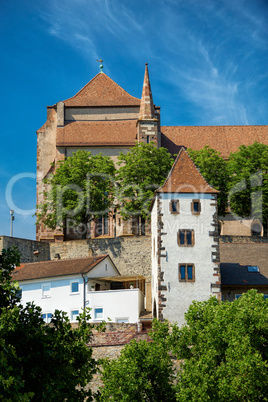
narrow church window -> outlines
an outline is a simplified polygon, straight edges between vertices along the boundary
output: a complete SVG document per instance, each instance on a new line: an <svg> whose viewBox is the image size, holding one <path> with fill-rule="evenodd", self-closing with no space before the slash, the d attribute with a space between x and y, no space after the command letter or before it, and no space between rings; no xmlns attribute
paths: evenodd
<svg viewBox="0 0 268 402"><path fill-rule="evenodd" d="M177 200L171 200L170 203L170 212L173 214L178 214L179 212L179 201Z"/></svg>
<svg viewBox="0 0 268 402"><path fill-rule="evenodd" d="M199 215L201 211L201 205L200 200L196 199L198 200L192 200L191 206L191 210L192 214L197 215Z"/></svg>
<svg viewBox="0 0 268 402"><path fill-rule="evenodd" d="M150 138L148 134L147 137L147 144L150 143Z"/></svg>
<svg viewBox="0 0 268 402"><path fill-rule="evenodd" d="M179 264L179 281L186 282L194 282L195 280L195 272L194 265L192 264Z"/></svg>
<svg viewBox="0 0 268 402"><path fill-rule="evenodd" d="M187 247L188 246L194 246L194 230L186 229L182 229L178 231L178 245Z"/></svg>

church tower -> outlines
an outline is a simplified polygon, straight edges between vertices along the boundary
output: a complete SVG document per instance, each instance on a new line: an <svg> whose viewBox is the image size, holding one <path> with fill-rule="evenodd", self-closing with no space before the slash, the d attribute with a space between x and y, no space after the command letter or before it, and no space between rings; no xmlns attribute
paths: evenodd
<svg viewBox="0 0 268 402"><path fill-rule="evenodd" d="M154 316L161 320L166 319L172 322L177 321L180 326L184 323L184 315L193 300L202 301L207 300L212 294L220 298L219 244L217 208L217 191L208 184L190 158L185 149L182 147L163 186L156 191L152 209L151 221L152 241L152 296Z"/></svg>

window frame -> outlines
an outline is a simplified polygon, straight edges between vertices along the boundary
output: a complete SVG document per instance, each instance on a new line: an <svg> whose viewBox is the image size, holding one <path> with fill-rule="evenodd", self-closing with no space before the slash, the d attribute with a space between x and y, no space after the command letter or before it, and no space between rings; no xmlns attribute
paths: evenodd
<svg viewBox="0 0 268 402"><path fill-rule="evenodd" d="M191 203L191 213L194 215L200 215L201 211L201 204L200 199L193 199ZM194 208L194 204L197 203L198 205L198 211L195 211Z"/></svg>
<svg viewBox="0 0 268 402"><path fill-rule="evenodd" d="M52 298L51 297L51 283L43 283L41 288L42 290L42 299ZM47 295L44 294L44 287L48 287L49 285L49 291Z"/></svg>
<svg viewBox="0 0 268 402"><path fill-rule="evenodd" d="M46 324L49 324L51 322L52 314L53 313L42 312L42 318ZM50 316L50 317L47 316L51 315Z"/></svg>
<svg viewBox="0 0 268 402"><path fill-rule="evenodd" d="M195 265L192 263L179 263L178 266L178 276L179 282L195 282ZM192 279L188 279L188 267L192 267ZM185 267L185 279L182 279L181 276L181 267Z"/></svg>
<svg viewBox="0 0 268 402"><path fill-rule="evenodd" d="M193 247L195 245L195 241L194 230L192 229L179 229L177 235L177 242L179 247ZM184 232L184 244L181 244L180 239L180 233L183 232ZM188 244L187 239L187 233L190 232L191 232L191 244Z"/></svg>
<svg viewBox="0 0 268 402"><path fill-rule="evenodd" d="M71 310L70 317L71 322L77 322L76 316L77 318L79 316L79 312L80 313L78 308L75 308ZM78 312L78 314L75 314L76 318L75 316L75 318L74 320L73 314L74 312Z"/></svg>
<svg viewBox="0 0 268 402"><path fill-rule="evenodd" d="M80 293L79 291L79 280L75 279L77 280L71 280L70 283L70 294L72 295L76 295ZM78 291L74 292L72 289L72 285L75 283L77 283L78 285Z"/></svg>
<svg viewBox="0 0 268 402"><path fill-rule="evenodd" d="M171 199L169 205L169 207L170 213L176 215L180 213L180 205L179 200L173 199ZM176 207L176 211L173 210L173 203L175 203Z"/></svg>
<svg viewBox="0 0 268 402"><path fill-rule="evenodd" d="M101 306L97 306L99 307L94 307L94 321L100 321L104 319L104 308ZM102 317L97 318L96 315L96 310L102 310Z"/></svg>

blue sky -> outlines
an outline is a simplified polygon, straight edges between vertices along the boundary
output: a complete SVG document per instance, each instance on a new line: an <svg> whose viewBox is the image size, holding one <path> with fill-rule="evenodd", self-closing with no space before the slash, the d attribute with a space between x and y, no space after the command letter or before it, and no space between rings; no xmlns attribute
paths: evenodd
<svg viewBox="0 0 268 402"><path fill-rule="evenodd" d="M161 109L162 125L268 125L268 0L72 0L1 0L0 5L1 96L0 103L1 124L0 173L0 235L10 235L10 209L15 208L15 217L13 233L14 237L35 238L35 219L31 216L35 207L36 133L46 120L46 106L71 97L99 72L99 68L96 59L103 58L104 72L133 96L141 97L144 65L148 61L154 101Z"/></svg>

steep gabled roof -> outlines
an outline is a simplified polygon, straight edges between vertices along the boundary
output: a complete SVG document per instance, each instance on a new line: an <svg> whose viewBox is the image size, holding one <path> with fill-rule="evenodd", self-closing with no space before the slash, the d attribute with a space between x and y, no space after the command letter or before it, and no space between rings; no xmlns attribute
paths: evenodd
<svg viewBox="0 0 268 402"><path fill-rule="evenodd" d="M13 274L13 280L21 281L37 279L70 275L80 274L87 273L97 266L103 260L108 257L110 259L109 254L90 257L76 259L72 259L49 261L37 262L31 263L21 264L21 266L16 268ZM119 276L121 274L118 272Z"/></svg>
<svg viewBox="0 0 268 402"><path fill-rule="evenodd" d="M184 148L182 147L165 182L162 187L160 187L156 192L171 193L218 193L218 191L213 188L206 182L204 178L199 171Z"/></svg>
<svg viewBox="0 0 268 402"><path fill-rule="evenodd" d="M59 146L129 146L135 146L137 132L136 125L136 120L116 120L111 121L75 121L67 123L64 127L57 127L56 145Z"/></svg>
<svg viewBox="0 0 268 402"><path fill-rule="evenodd" d="M66 107L87 107L106 106L140 106L140 99L133 97L111 79L107 75L103 73L99 73L74 96L64 101Z"/></svg>

